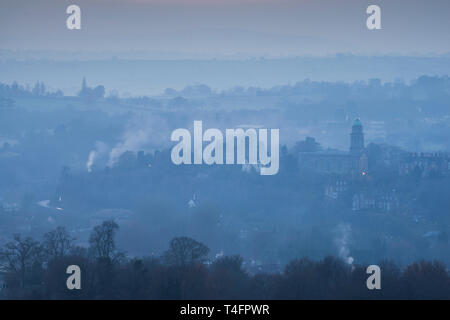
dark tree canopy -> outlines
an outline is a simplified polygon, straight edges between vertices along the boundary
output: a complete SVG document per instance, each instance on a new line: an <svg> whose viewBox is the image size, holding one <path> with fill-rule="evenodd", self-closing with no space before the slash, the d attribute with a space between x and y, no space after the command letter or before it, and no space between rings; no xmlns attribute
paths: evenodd
<svg viewBox="0 0 450 320"><path fill-rule="evenodd" d="M193 239L186 237L178 237L171 240L169 250L165 254L165 259L169 265L170 264L180 266L184 266L189 265L195 263L201 262L205 259L209 252L209 248L208 248L203 244Z"/></svg>

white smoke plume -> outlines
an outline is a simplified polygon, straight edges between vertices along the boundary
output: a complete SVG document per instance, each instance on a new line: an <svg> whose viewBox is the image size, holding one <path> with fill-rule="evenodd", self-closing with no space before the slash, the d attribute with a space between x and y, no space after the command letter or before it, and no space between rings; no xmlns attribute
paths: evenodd
<svg viewBox="0 0 450 320"><path fill-rule="evenodd" d="M91 150L93 151L90 151L86 165L88 172L91 172L92 170L92 166L94 163L96 155L96 151L95 150Z"/></svg>
<svg viewBox="0 0 450 320"><path fill-rule="evenodd" d="M346 263L351 266L353 266L354 258L350 255L350 251L349 246L351 234L351 226L346 223L342 223L337 226L336 231L337 235L334 241L338 249L338 254L341 259Z"/></svg>
<svg viewBox="0 0 450 320"><path fill-rule="evenodd" d="M100 141L97 141L95 144L95 149L90 151L86 165L88 172L90 172L92 171L92 167L96 159L107 151L107 145L104 143Z"/></svg>
<svg viewBox="0 0 450 320"><path fill-rule="evenodd" d="M170 132L167 125L166 120L159 117L138 115L129 122L120 142L118 142L110 152L107 166L112 167L116 164L122 154L128 151L135 152L142 150L146 151L160 149L169 143Z"/></svg>

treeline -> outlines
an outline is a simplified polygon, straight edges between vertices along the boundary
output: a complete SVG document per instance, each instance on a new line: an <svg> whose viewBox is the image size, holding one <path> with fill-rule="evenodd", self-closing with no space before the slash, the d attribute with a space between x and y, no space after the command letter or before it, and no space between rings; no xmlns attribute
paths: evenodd
<svg viewBox="0 0 450 320"><path fill-rule="evenodd" d="M61 97L65 94L60 90L58 90L53 92L48 90L45 84L41 81L37 81L33 87L20 85L16 81L9 85L4 83L0 83L0 97L4 99L8 98L29 97Z"/></svg>
<svg viewBox="0 0 450 320"><path fill-rule="evenodd" d="M437 98L448 97L450 85L450 77L446 76L430 76L424 75L408 82L399 79L393 82L383 82L379 79L375 78L364 81L345 82L315 81L308 79L303 80L291 85L279 85L268 88L236 86L232 88L224 90L215 90L204 84L190 85L181 90L176 90L172 88L168 88L164 91L164 95L170 97L204 97L217 95L220 96L294 96L298 95L313 96L322 96L330 98L335 98L333 97L360 99L364 100L367 98L387 99L406 98L416 98L418 93L429 98Z"/></svg>
<svg viewBox="0 0 450 320"><path fill-rule="evenodd" d="M381 262L381 290L368 290L366 284L367 277L366 266L358 265L349 266L339 259L327 257L320 261L312 261L306 258L291 261L281 273L269 274L265 273L251 274L245 270L242 256L225 256L212 260L207 260L209 250L204 244L187 237L173 238L167 251L159 257L132 258L117 250L115 236L119 227L114 221L105 221L102 225L96 226L90 236L88 249L74 245L75 240L62 226L45 234L41 242L18 235L0 248L1 297L5 299L450 299L450 275L443 263L420 261L402 269L390 262ZM68 276L66 272L67 266L76 264L81 268L81 290L68 290L66 284Z"/></svg>
<svg viewBox="0 0 450 320"><path fill-rule="evenodd" d="M169 88L165 89L163 96L175 98L190 98L214 96L292 96L301 95L348 98L365 100L370 97L389 99L403 98L408 99L415 99L419 96L423 99L424 97L438 99L449 97L450 76L430 76L424 75L408 82L399 79L393 82L383 82L379 79L375 78L366 81L340 82L303 80L291 85L279 85L268 88L236 86L225 90L216 90L204 84L189 85L180 90ZM11 84L0 83L0 96L7 97L42 96L63 96L63 91L50 92L42 81L37 81L33 87L20 85L16 81ZM85 78L83 78L82 86L77 96L84 98L98 99L105 97L105 88L102 84L92 88L87 86ZM118 98L118 92L113 92L110 98ZM148 100L148 96L134 98Z"/></svg>

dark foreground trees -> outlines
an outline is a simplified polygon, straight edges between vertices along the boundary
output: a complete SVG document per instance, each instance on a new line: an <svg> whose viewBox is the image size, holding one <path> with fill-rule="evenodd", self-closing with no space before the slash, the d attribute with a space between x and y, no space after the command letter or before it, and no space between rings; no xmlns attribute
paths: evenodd
<svg viewBox="0 0 450 320"><path fill-rule="evenodd" d="M193 239L186 237L178 237L171 240L169 250L166 251L163 257L166 263L170 265L180 266L181 267L203 262L205 260L209 250L205 245Z"/></svg>
<svg viewBox="0 0 450 320"><path fill-rule="evenodd" d="M31 238L28 237L24 239L19 235L15 235L13 241L6 243L3 248L0 249L0 267L3 271L8 281L12 286L24 289L27 283L34 283L33 275L40 272L42 267L43 250L39 242L35 241Z"/></svg>
<svg viewBox="0 0 450 320"><path fill-rule="evenodd" d="M303 258L291 261L281 273L267 273L251 274L246 270L243 258L239 256L225 256L212 260L207 260L209 250L205 245L193 239L185 237L174 238L161 258L128 258L116 248L115 235L119 227L114 221L106 221L92 230L89 248L77 247L69 232L61 227L44 235L42 243L35 240L17 235L0 249L0 297L8 299L450 299L450 276L446 266L439 262L420 261L402 269L388 261L381 262L381 290L368 290L366 286L366 266L358 265L351 266L334 257L327 257L319 261ZM66 286L67 266L77 264L82 270L81 290L68 290Z"/></svg>
<svg viewBox="0 0 450 320"><path fill-rule="evenodd" d="M107 220L109 221L104 221L101 225L94 227L89 239L90 247L90 251L93 257L103 260L107 261L111 261L117 259L120 254L117 251L115 241L115 236L119 228L119 227L113 220Z"/></svg>

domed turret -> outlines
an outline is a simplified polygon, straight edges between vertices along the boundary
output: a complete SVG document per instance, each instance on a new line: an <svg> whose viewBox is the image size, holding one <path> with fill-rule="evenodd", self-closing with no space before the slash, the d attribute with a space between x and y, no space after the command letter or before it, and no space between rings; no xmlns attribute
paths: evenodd
<svg viewBox="0 0 450 320"><path fill-rule="evenodd" d="M362 124L359 118L358 118L354 120L353 125L354 126L358 126L362 127Z"/></svg>

